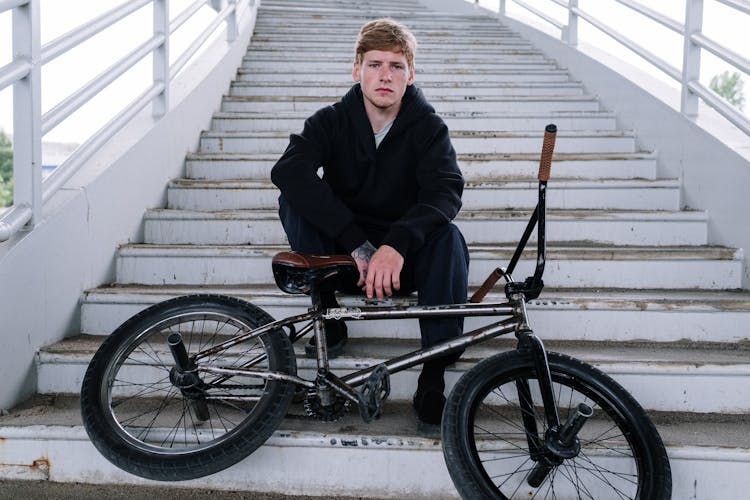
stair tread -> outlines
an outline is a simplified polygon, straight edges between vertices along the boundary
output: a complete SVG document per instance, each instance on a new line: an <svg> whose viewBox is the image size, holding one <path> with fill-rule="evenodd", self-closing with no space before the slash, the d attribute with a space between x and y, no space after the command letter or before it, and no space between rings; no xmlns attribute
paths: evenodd
<svg viewBox="0 0 750 500"><path fill-rule="evenodd" d="M656 159L657 155L653 152L642 151L640 152L602 153L555 153L552 158L553 162L576 160L617 160L640 159ZM216 152L199 152L188 153L186 157L187 161L198 160L224 160L271 161L275 162L279 159L279 155L266 153L238 153ZM539 161L539 154L529 153L475 153L465 154L458 153L457 157L459 161L485 161L494 160L517 161Z"/></svg>
<svg viewBox="0 0 750 500"><path fill-rule="evenodd" d="M609 305L614 308L659 309L673 310L678 307L683 308L715 310L729 310L750 309L750 290L718 290L714 291L677 289L643 290L637 289L560 289L545 287L542 296L529 302L530 306L548 304L561 305L568 304L573 305L580 304L592 309L594 304ZM309 303L309 298L305 296L286 294L273 285L210 285L190 286L168 285L126 285L114 284L87 290L85 300L90 301L95 297L102 301L113 295L137 298L141 296L160 295L173 296L200 293L261 297L268 299L295 301ZM364 302L364 296L340 295L340 304L345 305L355 305ZM504 302L504 294L497 292L490 292L484 302ZM395 303L416 304L415 296L389 298Z"/></svg>
<svg viewBox="0 0 750 500"><path fill-rule="evenodd" d="M594 259L612 260L617 259L664 259L664 254L668 254L669 258L686 259L700 258L705 259L738 259L740 251L729 247L713 246L662 246L656 247L634 246L607 246L582 242L578 247L566 242L558 246L549 245L548 252L549 260L564 258L574 258L583 260ZM204 255L219 254L224 255L271 254L289 249L286 245L203 245L187 244L179 245L159 244L131 243L120 246L120 253L162 252L172 254L185 254ZM496 245L477 244L469 246L470 251L494 257L511 255L516 245L502 244Z"/></svg>
<svg viewBox="0 0 750 500"><path fill-rule="evenodd" d="M577 219L595 220L599 219L612 220L654 220L677 221L708 221L708 214L703 211L689 210L673 211L610 209L547 209L547 220ZM153 220L159 219L188 220L226 220L231 219L240 220L278 220L278 211L270 209L236 209L202 210L158 208L146 210L146 218ZM511 219L528 220L531 210L517 209L462 209L457 216L455 220L506 220Z"/></svg>
<svg viewBox="0 0 750 500"><path fill-rule="evenodd" d="M417 432L414 414L410 404L386 401L383 417L368 424L364 423L355 410L344 416L341 421L329 423L302 417L304 411L300 404L293 404L287 417L282 422L268 444L274 443L274 438L284 437L287 441L319 439L321 447L330 447L332 439L347 440L342 445L364 450L375 447L379 444L394 448L417 448L430 447L440 450L440 439L425 438ZM741 415L695 414L649 412L667 448L688 447L722 447L728 452L750 449L750 435L747 431L746 417ZM14 435L25 434L24 429L39 439L50 438L57 433L64 434L65 438L72 439L71 431L78 431L80 438L85 438L80 415L80 398L72 395L35 395L0 417L0 431L5 439L12 439ZM47 427L47 433L40 432L39 427ZM390 438L394 441L385 443L381 440ZM368 442L373 438L377 438L376 442ZM10 429L17 431L11 434Z"/></svg>
<svg viewBox="0 0 750 500"><path fill-rule="evenodd" d="M481 95L473 96L469 99L462 96L434 96L430 98L430 103L450 103L457 102L461 103L498 102L539 102L543 101L562 102L597 102L598 100L595 96L558 94L558 95L513 96L499 95ZM293 95L267 95L263 96L253 95L224 95L223 102L319 102L325 104L331 103L333 98L329 96ZM559 135L566 131L559 131Z"/></svg>
<svg viewBox="0 0 750 500"><path fill-rule="evenodd" d="M554 341L549 340L544 343L547 350L564 353L598 366L617 366L650 373L678 369L724 368L750 374L750 346L742 345L730 346L705 342L610 342ZM414 339L350 338L341 356L330 360L332 370L347 370L358 369L365 365L372 365L420 348L420 340ZM95 335L78 335L41 348L39 354L43 359L48 355L82 356L88 359L100 345L104 337ZM476 363L499 352L511 350L515 347L515 340L509 335L468 348L459 361L449 370L463 372ZM304 358L304 340L300 340L295 345L298 368L314 369L316 361Z"/></svg>
<svg viewBox="0 0 750 500"><path fill-rule="evenodd" d="M679 188L681 182L677 179L624 179L602 178L591 179L569 178L552 178L553 185L560 188L573 187L587 188L585 187L627 188L632 187ZM223 179L214 180L210 179L198 179L182 178L169 181L168 187L181 188L206 188L229 189L278 189L269 179L235 179L231 180ZM529 177L525 178L513 177L506 178L489 178L485 180L477 181L470 180L465 182L464 189L484 189L513 188L523 187L536 189L538 185L537 179Z"/></svg>

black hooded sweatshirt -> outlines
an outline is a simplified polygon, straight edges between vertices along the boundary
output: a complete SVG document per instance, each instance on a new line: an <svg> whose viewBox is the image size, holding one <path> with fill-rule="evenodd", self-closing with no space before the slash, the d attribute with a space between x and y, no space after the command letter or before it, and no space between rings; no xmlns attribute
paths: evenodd
<svg viewBox="0 0 750 500"><path fill-rule="evenodd" d="M463 182L447 127L416 86L408 86L399 112L390 130L377 149L372 128L365 111L360 84L355 84L339 102L319 110L306 120L301 134L291 134L288 148L272 169L271 178L291 207L322 232L336 240L346 252L351 252L368 240L376 246L388 244L404 256L419 249L430 232L452 220L460 210ZM323 170L322 180L317 173L320 166Z"/></svg>

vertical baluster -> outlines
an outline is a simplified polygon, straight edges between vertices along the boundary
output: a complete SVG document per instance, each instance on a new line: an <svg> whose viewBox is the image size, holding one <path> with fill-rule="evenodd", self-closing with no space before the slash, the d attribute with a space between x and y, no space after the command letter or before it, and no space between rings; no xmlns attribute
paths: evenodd
<svg viewBox="0 0 750 500"><path fill-rule="evenodd" d="M499 4L498 9L499 14L504 15L505 15L506 11L506 0L499 0Z"/></svg>
<svg viewBox="0 0 750 500"><path fill-rule="evenodd" d="M164 36L163 43L154 50L153 57L153 81L155 85L163 84L163 90L159 96L154 99L152 106L152 112L153 116L158 117L163 116L167 111L169 107L169 88L170 84L169 57L169 41L170 37L169 26L169 0L153 0L153 28L154 36Z"/></svg>
<svg viewBox="0 0 750 500"><path fill-rule="evenodd" d="M700 80L700 62L701 50L699 46L692 41L692 35L702 31L703 11L703 0L686 0L685 24L684 39L681 102L681 111L684 115L695 118L698 113L699 97L691 92L688 87L689 82Z"/></svg>
<svg viewBox="0 0 750 500"><path fill-rule="evenodd" d="M14 202L16 206L24 205L30 207L32 214L28 226L32 226L39 222L41 217L42 194L41 107L41 81L39 0L29 0L26 4L14 8L12 12L13 59L24 59L31 62L33 67L27 76L13 85L14 163L13 175L14 181Z"/></svg>
<svg viewBox="0 0 750 500"><path fill-rule="evenodd" d="M568 24L563 30L562 35L563 41L569 45L575 47L578 43L578 15L577 11L578 5L578 0L568 0Z"/></svg>
<svg viewBox="0 0 750 500"><path fill-rule="evenodd" d="M239 20L237 11L238 9L237 0L229 0L229 4L233 6L233 10L227 17L226 21L227 27L227 41L231 43L237 38L238 34L238 22Z"/></svg>

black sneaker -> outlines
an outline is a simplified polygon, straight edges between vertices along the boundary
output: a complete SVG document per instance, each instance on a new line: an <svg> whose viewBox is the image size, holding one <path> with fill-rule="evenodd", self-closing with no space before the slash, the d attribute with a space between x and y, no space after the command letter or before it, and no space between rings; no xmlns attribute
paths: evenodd
<svg viewBox="0 0 750 500"><path fill-rule="evenodd" d="M326 334L327 351L329 359L335 358L341 354L348 338L347 327L343 321L336 321L333 320L325 322ZM314 334L305 345L305 354L307 358L313 359L317 359L317 348Z"/></svg>
<svg viewBox="0 0 750 500"><path fill-rule="evenodd" d="M441 422L446 399L442 392L432 389L418 389L413 398L413 406L416 412L417 418L417 429L419 433L428 437L440 437Z"/></svg>

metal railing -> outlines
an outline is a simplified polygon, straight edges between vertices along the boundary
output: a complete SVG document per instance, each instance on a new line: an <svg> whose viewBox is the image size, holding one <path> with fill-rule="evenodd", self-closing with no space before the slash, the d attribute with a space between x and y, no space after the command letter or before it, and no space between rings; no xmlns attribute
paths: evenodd
<svg viewBox="0 0 750 500"><path fill-rule="evenodd" d="M702 100L750 137L750 121L747 117L712 90L700 83L701 51L707 50L736 69L750 75L750 60L702 34L704 7L704 0L686 0L685 22L681 23L634 0L611 0L627 7L636 13L661 25L683 37L682 68L677 68L591 14L579 8L579 0L547 0L567 10L568 17L567 24L561 22L539 9L522 0L499 0L499 14L506 15L506 1L511 1L560 30L561 40L572 46L578 46L578 27L580 18L631 50L680 84L681 92L680 111L688 117L695 118L698 113L699 100ZM731 8L738 13L750 15L750 0L712 0Z"/></svg>
<svg viewBox="0 0 750 500"><path fill-rule="evenodd" d="M13 126L14 186L12 207L0 217L0 243L25 227L33 227L40 219L43 204L69 180L93 154L147 106L151 104L154 117L163 116L169 109L169 87L172 80L222 24L226 24L227 41L232 42L237 36L239 14L254 4L255 0L228 0L224 2L197 0L170 21L169 0L130 0L42 46L40 34L40 0L0 0L0 13L12 10L13 61L0 69L0 90L13 84ZM41 110L41 67L150 4L153 11L153 33L150 38L44 114ZM80 108L149 54L153 57L152 84L79 147L46 178L42 178L42 137ZM173 63L169 64L170 37L205 5L220 6L214 19Z"/></svg>

